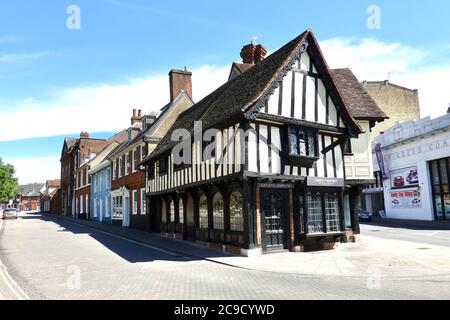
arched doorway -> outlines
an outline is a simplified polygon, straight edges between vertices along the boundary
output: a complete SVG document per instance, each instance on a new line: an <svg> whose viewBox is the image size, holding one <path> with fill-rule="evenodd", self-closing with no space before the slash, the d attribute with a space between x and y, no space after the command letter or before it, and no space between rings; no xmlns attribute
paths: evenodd
<svg viewBox="0 0 450 320"><path fill-rule="evenodd" d="M186 227L185 238L188 240L194 241L195 239L195 225L194 204L194 199L190 195L187 197L185 210L186 218Z"/></svg>

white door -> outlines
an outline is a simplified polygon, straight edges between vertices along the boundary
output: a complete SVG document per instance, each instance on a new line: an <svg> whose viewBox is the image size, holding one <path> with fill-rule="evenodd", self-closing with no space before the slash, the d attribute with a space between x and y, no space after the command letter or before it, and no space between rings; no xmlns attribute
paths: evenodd
<svg viewBox="0 0 450 320"><path fill-rule="evenodd" d="M129 197L124 197L123 204L123 227L129 227L130 223Z"/></svg>

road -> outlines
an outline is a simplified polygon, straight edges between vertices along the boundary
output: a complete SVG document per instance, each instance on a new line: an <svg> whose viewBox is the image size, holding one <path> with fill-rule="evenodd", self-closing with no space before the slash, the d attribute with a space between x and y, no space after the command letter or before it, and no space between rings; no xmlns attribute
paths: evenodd
<svg viewBox="0 0 450 320"><path fill-rule="evenodd" d="M436 245L450 248L450 230L441 230L432 227L410 226L401 225L397 223L388 226L371 223L361 223L360 226L361 234L379 238L405 241L419 243L423 245Z"/></svg>
<svg viewBox="0 0 450 320"><path fill-rule="evenodd" d="M0 260L4 267L0 268L0 298L9 299L187 299L191 300L212 299L413 299L450 299L450 275L427 277L397 278L381 279L379 285L373 286L367 277L321 276L247 270L228 266L204 260L184 256L167 250L163 250L91 229L68 221L36 215L23 215L20 219L0 222Z"/></svg>

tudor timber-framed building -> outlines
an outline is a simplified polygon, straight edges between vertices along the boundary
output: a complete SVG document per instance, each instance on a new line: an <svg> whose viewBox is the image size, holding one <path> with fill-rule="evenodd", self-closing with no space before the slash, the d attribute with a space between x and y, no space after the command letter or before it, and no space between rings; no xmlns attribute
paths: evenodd
<svg viewBox="0 0 450 320"><path fill-rule="evenodd" d="M233 64L229 81L180 115L177 120L155 149L142 163L146 165L151 231L167 234L245 255L255 252L268 252L288 249L294 251L333 247L337 238L349 238L357 228L358 222L356 216L344 216L344 199L345 179L344 146L348 140L364 132L352 116L334 80L311 29L299 36L265 59L266 50L262 46L246 45L241 52L244 64ZM178 143L171 138L176 129L185 129L189 138L187 151L192 154L192 160L175 165L175 147ZM207 129L218 129L206 138ZM195 133L201 126L194 121L202 121L200 135Z"/></svg>

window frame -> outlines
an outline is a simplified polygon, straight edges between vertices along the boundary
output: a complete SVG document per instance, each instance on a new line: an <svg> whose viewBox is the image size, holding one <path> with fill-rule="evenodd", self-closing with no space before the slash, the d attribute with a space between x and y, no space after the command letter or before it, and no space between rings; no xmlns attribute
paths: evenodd
<svg viewBox="0 0 450 320"><path fill-rule="evenodd" d="M284 153L287 160L287 164L297 166L312 168L315 162L319 160L320 156L319 154L318 133L317 129L305 127L305 126L294 125L288 124L290 125L286 125L284 132L284 145L285 151ZM291 133L295 133L296 141L296 153L292 153L293 148L291 138ZM300 147L302 143L304 144L305 154L301 154L301 147ZM305 134L304 135L304 142L300 140L301 133ZM313 144L310 143L312 138Z"/></svg>

